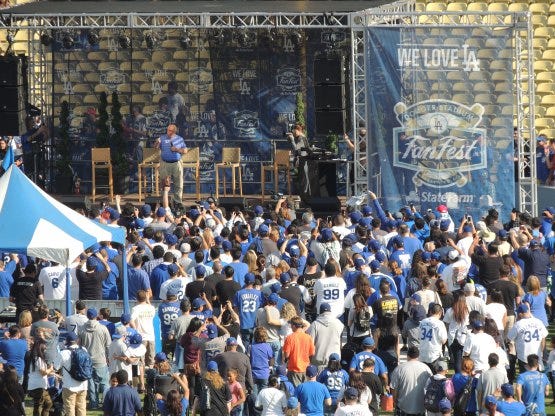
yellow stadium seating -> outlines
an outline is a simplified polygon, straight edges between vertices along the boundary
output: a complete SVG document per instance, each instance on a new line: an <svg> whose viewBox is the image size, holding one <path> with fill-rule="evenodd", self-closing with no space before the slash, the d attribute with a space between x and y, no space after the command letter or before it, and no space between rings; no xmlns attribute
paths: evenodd
<svg viewBox="0 0 555 416"><path fill-rule="evenodd" d="M474 11L478 12L481 11L485 11L488 9L488 5L487 2L476 2L470 1L467 6L467 11Z"/></svg>
<svg viewBox="0 0 555 416"><path fill-rule="evenodd" d="M99 82L100 76L97 72L89 72L85 73L84 79L86 82L97 83Z"/></svg>
<svg viewBox="0 0 555 416"><path fill-rule="evenodd" d="M546 95L541 98L541 104L545 106L550 106L555 105L555 94L551 95Z"/></svg>
<svg viewBox="0 0 555 416"><path fill-rule="evenodd" d="M552 118L544 117L542 118L536 118L535 121L535 125L537 129L544 129L548 128L550 129L555 128L555 120Z"/></svg>
<svg viewBox="0 0 555 416"><path fill-rule="evenodd" d="M544 134L549 138L547 139L555 138L555 129L543 129L539 131L539 134Z"/></svg>
<svg viewBox="0 0 555 416"><path fill-rule="evenodd" d="M553 107L549 107L545 110L545 114L543 114L547 117L555 118L555 106L551 106Z"/></svg>
<svg viewBox="0 0 555 416"><path fill-rule="evenodd" d="M555 35L555 29L552 27L539 27L535 29L534 30L534 37L540 38L544 38L548 40L553 38Z"/></svg>
<svg viewBox="0 0 555 416"><path fill-rule="evenodd" d="M77 83L73 84L73 89L74 93L79 94L89 94L92 92L92 88L90 84L86 83Z"/></svg>
<svg viewBox="0 0 555 416"><path fill-rule="evenodd" d="M555 13L551 15L549 15L547 21L547 25L551 27L555 26Z"/></svg>
<svg viewBox="0 0 555 416"><path fill-rule="evenodd" d="M459 11L465 11L467 8L467 3L465 2L452 2L454 3L449 3L446 8L447 11L454 11L452 12Z"/></svg>
<svg viewBox="0 0 555 416"><path fill-rule="evenodd" d="M538 83L536 87L536 94L542 95L555 94L555 83L550 82L547 82L543 83Z"/></svg>
<svg viewBox="0 0 555 416"><path fill-rule="evenodd" d="M507 2L493 2L488 5L488 11L493 12L503 12L508 11L508 6Z"/></svg>
<svg viewBox="0 0 555 416"><path fill-rule="evenodd" d="M456 82L452 84L452 91L455 92L467 92L472 89L472 85L470 83L464 82Z"/></svg>
<svg viewBox="0 0 555 416"><path fill-rule="evenodd" d="M495 96L485 93L481 94L476 94L475 97L475 101L483 105L487 105L495 102Z"/></svg>
<svg viewBox="0 0 555 416"><path fill-rule="evenodd" d="M83 103L86 105L97 105L99 101L98 97L96 95L90 94L89 95L85 95L83 99Z"/></svg>
<svg viewBox="0 0 555 416"><path fill-rule="evenodd" d="M527 2L514 2L508 5L508 10L512 12L523 12L528 11L528 7L529 7Z"/></svg>
<svg viewBox="0 0 555 416"><path fill-rule="evenodd" d="M537 2L535 3L530 3L529 7L529 11L535 14L547 14L549 11L549 6L547 2Z"/></svg>
<svg viewBox="0 0 555 416"><path fill-rule="evenodd" d="M555 14L555 3L551 3L550 7L549 8L549 12L551 15Z"/></svg>
<svg viewBox="0 0 555 416"><path fill-rule="evenodd" d="M94 86L94 92L98 94L104 92L108 93L109 92L105 84L98 84Z"/></svg>
<svg viewBox="0 0 555 416"><path fill-rule="evenodd" d="M553 69L553 61L549 60L539 60L541 61L536 61L533 63L535 72L550 71Z"/></svg>
<svg viewBox="0 0 555 416"><path fill-rule="evenodd" d="M183 70L183 69L182 65L178 62L171 60L163 63L163 69L167 70L168 71L179 71Z"/></svg>
<svg viewBox="0 0 555 416"><path fill-rule="evenodd" d="M426 11L431 12L441 12L446 10L446 6L447 7L445 2L431 2L426 4Z"/></svg>
<svg viewBox="0 0 555 416"><path fill-rule="evenodd" d="M551 41L545 38L534 38L533 41L533 45L534 49L539 49L542 51L548 47L548 42Z"/></svg>
<svg viewBox="0 0 555 416"><path fill-rule="evenodd" d="M535 81L539 83L540 82L555 82L555 72L539 72L541 73L537 73L535 77Z"/></svg>
<svg viewBox="0 0 555 416"><path fill-rule="evenodd" d="M542 59L545 60L555 61L555 49L548 49L544 51L543 50Z"/></svg>
<svg viewBox="0 0 555 416"><path fill-rule="evenodd" d="M149 80L146 75L142 72L140 72L134 71L131 76L132 80L132 82L148 82Z"/></svg>

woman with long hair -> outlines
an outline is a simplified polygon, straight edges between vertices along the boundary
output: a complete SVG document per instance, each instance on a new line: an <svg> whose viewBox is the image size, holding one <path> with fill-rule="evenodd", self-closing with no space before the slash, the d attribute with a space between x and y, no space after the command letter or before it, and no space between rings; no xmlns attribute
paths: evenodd
<svg viewBox="0 0 555 416"><path fill-rule="evenodd" d="M549 308L551 307L551 300L543 290L541 290L539 278L534 275L529 275L526 285L526 293L522 299L522 303L528 304L531 314L535 317L541 320L546 327L549 325L547 314L545 306Z"/></svg>
<svg viewBox="0 0 555 416"><path fill-rule="evenodd" d="M25 310L21 312L19 318L18 325L20 329L21 338L26 339L30 346L32 338L30 334L31 326L33 322L32 319L32 315L29 310Z"/></svg>
<svg viewBox="0 0 555 416"><path fill-rule="evenodd" d="M199 394L195 399L191 414L195 414L198 410L201 416L229 416L231 409L231 403L232 397L228 385L218 372L218 364L214 361L207 362L207 370L200 382Z"/></svg>
<svg viewBox="0 0 555 416"><path fill-rule="evenodd" d="M466 356L462 359L460 370L453 375L452 380L455 396L456 398L470 381L472 392L467 404L464 414L460 416L475 416L477 413L476 387L479 379L475 377L473 360L470 357Z"/></svg>
<svg viewBox="0 0 555 416"><path fill-rule="evenodd" d="M344 309L349 310L354 307L353 301L354 294L359 294L363 296L366 301L374 291L370 285L368 278L364 273L359 273L355 280L354 288L350 289L345 296Z"/></svg>
<svg viewBox="0 0 555 416"><path fill-rule="evenodd" d="M360 346L362 345L362 340L371 334L370 321L373 315L372 308L369 307L366 302L367 299L362 294L356 293L353 297L353 307L349 309L347 321L347 325L349 329L349 334L353 342ZM368 282L367 278L363 275L363 279Z"/></svg>
<svg viewBox="0 0 555 416"><path fill-rule="evenodd" d="M274 363L274 358L273 351L269 343L267 342L268 336L266 328L262 327L257 327L254 331L254 342L251 346L250 357L251 367L254 385L253 392L255 396L264 388L267 387L267 383L270 373L270 368Z"/></svg>
<svg viewBox="0 0 555 416"><path fill-rule="evenodd" d="M514 260L511 256L507 254L502 256L503 263L509 266L511 270L510 280L514 282L519 287L519 291L521 296L525 293L521 286L523 281L523 273L521 268Z"/></svg>
<svg viewBox="0 0 555 416"><path fill-rule="evenodd" d="M266 281L266 257L262 254L257 256L256 265L256 271L252 272L257 276L260 276L261 283Z"/></svg>
<svg viewBox="0 0 555 416"><path fill-rule="evenodd" d="M53 405L51 398L48 392L48 376L55 373L53 366L47 364L45 356L46 346L46 341L36 338L29 354L29 372L27 388L30 396L33 400L33 416L49 416L50 410Z"/></svg>
<svg viewBox="0 0 555 416"><path fill-rule="evenodd" d="M171 375L174 380L178 383L182 391L182 395L177 389L173 389L168 392L164 400L163 396L156 394L157 402L157 407L162 416L186 416L189 403L188 398L190 393L186 378L181 376L178 372Z"/></svg>
<svg viewBox="0 0 555 416"><path fill-rule="evenodd" d="M438 279L435 283L436 291L441 301L442 307L446 310L452 307L454 300L453 294L449 291L447 286L444 280Z"/></svg>
<svg viewBox="0 0 555 416"><path fill-rule="evenodd" d="M25 397L25 393L21 385L18 380L18 374L16 368L10 365L4 366L4 371L0 376L1 377L0 384L0 411L3 416L25 416L25 410L23 406Z"/></svg>
<svg viewBox="0 0 555 416"><path fill-rule="evenodd" d="M504 328L506 327L508 319L507 310L505 306L503 296L500 290L492 289L485 308L485 317L492 319L495 323L501 339L504 339Z"/></svg>
<svg viewBox="0 0 555 416"><path fill-rule="evenodd" d="M258 269L257 262L257 255L254 250L247 250L243 258L243 263L247 264L248 268L248 272L255 274L256 273Z"/></svg>
<svg viewBox="0 0 555 416"><path fill-rule="evenodd" d="M449 348L451 356L454 362L455 369L456 373L461 371L461 366L463 349L468 332L469 318L469 312L465 297L463 292L457 291L454 294L454 301L452 307L446 311L443 320L447 327Z"/></svg>
<svg viewBox="0 0 555 416"><path fill-rule="evenodd" d="M354 387L358 391L359 395L358 399L358 403L363 404L369 405L372 400L372 393L370 389L366 384L362 376L362 373L358 371L355 371L350 374L349 380L345 388L350 387ZM341 398L343 398L344 390L341 394Z"/></svg>
<svg viewBox="0 0 555 416"><path fill-rule="evenodd" d="M195 316L189 324L185 333L180 340L180 344L184 350L184 370L188 380L188 384L192 392L195 392L196 386L200 379L200 359L201 347L198 342L195 342L195 339L208 337L204 333L206 330L206 326L205 322ZM188 400L192 400L190 396Z"/></svg>
<svg viewBox="0 0 555 416"><path fill-rule="evenodd" d="M439 296L436 292L431 289L431 284L432 284L431 280L428 276L424 276L421 281L422 281L422 288L415 293L421 296L421 300L420 304L425 308L423 309L428 310L431 303L435 303L440 305L443 307L441 300Z"/></svg>
<svg viewBox="0 0 555 416"><path fill-rule="evenodd" d="M268 387L265 388L258 393L255 404L255 408L261 412L261 416L265 416L269 415L276 416L283 416L284 412L287 407L287 397L285 392L279 388L280 384L279 378L275 376L271 376L268 381Z"/></svg>

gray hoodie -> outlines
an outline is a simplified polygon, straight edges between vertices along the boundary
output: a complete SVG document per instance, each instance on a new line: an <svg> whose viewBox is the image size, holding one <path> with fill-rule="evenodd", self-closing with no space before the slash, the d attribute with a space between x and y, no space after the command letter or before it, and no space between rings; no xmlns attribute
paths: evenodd
<svg viewBox="0 0 555 416"><path fill-rule="evenodd" d="M344 327L343 323L332 315L331 312L324 312L317 317L315 321L313 321L307 331L308 334L313 338L315 346L315 354L312 358L312 364L319 366L325 366L328 362L329 356L333 353L341 354L341 337Z"/></svg>
<svg viewBox="0 0 555 416"><path fill-rule="evenodd" d="M83 326L79 334L79 339L83 347L85 347L91 356L93 366L98 367L107 366L107 361L108 349L111 342L111 338L107 328L95 319L93 320L88 320Z"/></svg>

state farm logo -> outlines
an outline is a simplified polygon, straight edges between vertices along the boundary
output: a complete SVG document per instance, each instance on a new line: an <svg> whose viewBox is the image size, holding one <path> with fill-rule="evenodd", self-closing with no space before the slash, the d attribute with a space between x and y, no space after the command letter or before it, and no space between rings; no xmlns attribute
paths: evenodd
<svg viewBox="0 0 555 416"><path fill-rule="evenodd" d="M101 73L99 82L101 85L105 85L106 89L111 92L118 90L120 85L126 83L127 75L116 68L109 68Z"/></svg>
<svg viewBox="0 0 555 416"><path fill-rule="evenodd" d="M237 131L237 135L241 137L247 137L249 138L256 137L256 131L259 126L259 122L258 113L246 110L241 111L237 112L233 115L233 126Z"/></svg>
<svg viewBox="0 0 555 416"><path fill-rule="evenodd" d="M295 68L286 67L278 70L275 78L276 80L276 87L280 90L282 95L293 94L298 92L301 84L300 70Z"/></svg>
<svg viewBox="0 0 555 416"><path fill-rule="evenodd" d="M213 81L212 72L204 68L193 68L190 73L189 78L189 85L193 86L193 88L196 88L196 92L204 93L202 92L208 92Z"/></svg>
<svg viewBox="0 0 555 416"><path fill-rule="evenodd" d="M485 108L480 104L476 103L470 107L453 101L438 99L422 101L408 107L402 102L396 104L394 110L401 127L393 128L393 166L417 172L412 179L416 186L426 185L441 188L452 186L463 187L468 183L466 172L487 169L486 137L486 130L479 127Z"/></svg>

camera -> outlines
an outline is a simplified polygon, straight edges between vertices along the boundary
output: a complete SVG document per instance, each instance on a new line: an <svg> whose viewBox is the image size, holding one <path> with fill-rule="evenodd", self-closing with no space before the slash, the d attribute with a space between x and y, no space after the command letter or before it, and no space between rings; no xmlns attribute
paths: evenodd
<svg viewBox="0 0 555 416"><path fill-rule="evenodd" d="M466 221L468 222L472 222L472 217L469 215L466 216Z"/></svg>
<svg viewBox="0 0 555 416"><path fill-rule="evenodd" d="M272 199L275 201L279 201L282 197L283 199L284 194L282 193L273 193L272 195Z"/></svg>

